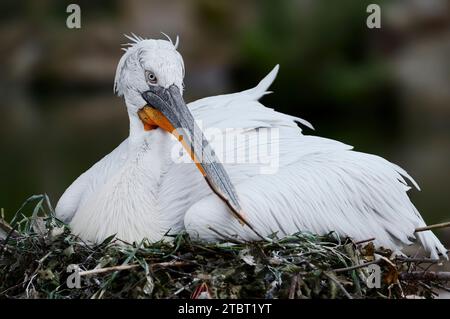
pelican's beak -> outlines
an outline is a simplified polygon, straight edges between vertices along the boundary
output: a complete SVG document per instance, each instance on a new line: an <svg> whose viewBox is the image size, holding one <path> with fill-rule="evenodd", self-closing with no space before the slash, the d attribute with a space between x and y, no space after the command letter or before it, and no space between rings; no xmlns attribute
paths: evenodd
<svg viewBox="0 0 450 319"><path fill-rule="evenodd" d="M235 217L243 224L250 226L243 215L236 191L224 167L218 160L209 143L205 138L203 133L196 123L193 116L184 101L179 88L175 85L171 85L168 89L160 86L153 86L141 95L148 104L138 111L138 115L144 124L144 128L148 130L159 127L174 135L182 144L214 192L223 199L230 208Z"/></svg>

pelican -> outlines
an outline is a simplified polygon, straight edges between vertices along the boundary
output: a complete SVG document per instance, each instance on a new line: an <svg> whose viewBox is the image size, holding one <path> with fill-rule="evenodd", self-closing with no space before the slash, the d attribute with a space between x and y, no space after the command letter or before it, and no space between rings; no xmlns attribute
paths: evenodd
<svg viewBox="0 0 450 319"><path fill-rule="evenodd" d="M321 234L332 232L358 240L375 237L375 244L397 251L417 240L432 257L445 256L447 251L431 230L415 234L415 228L427 225L407 195L411 185L419 189L415 181L400 167L378 156L354 151L351 146L331 139L302 134L302 127L313 127L303 119L278 112L261 104L258 100L267 93L278 72L278 65L255 87L241 92L209 97L185 104L183 97L184 62L178 50L178 37L175 44L169 39L146 39L132 35L118 64L114 84L114 92L124 98L129 120L129 136L120 145L77 178L63 194L56 207L56 216L69 224L73 232L88 242L98 243L112 234L127 242L158 241L172 234L185 230L194 238L206 241L217 241L227 237L242 240L257 240L275 233L279 237L303 231Z"/></svg>

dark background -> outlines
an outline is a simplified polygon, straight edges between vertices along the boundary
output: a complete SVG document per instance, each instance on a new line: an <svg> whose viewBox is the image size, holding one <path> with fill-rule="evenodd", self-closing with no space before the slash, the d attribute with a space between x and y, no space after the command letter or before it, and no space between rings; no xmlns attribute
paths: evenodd
<svg viewBox="0 0 450 319"><path fill-rule="evenodd" d="M121 44L129 41L122 36L133 32L144 37L161 38L161 30L173 37L180 35L180 50L186 64L185 97L187 101L206 96L251 88L278 63L282 66L278 77L271 89L276 92L263 99L264 104L280 111L299 116L313 123L317 131L305 130L306 134L315 134L341 140L361 151L379 154L405 168L422 187L422 192L411 190L412 199L428 223L450 220L450 20L450 2L445 0L365 1L288 0L276 1L183 0L175 1L64 1L58 0L32 1L2 0L0 7L0 205L7 217L11 216L24 200L32 194L48 193L54 203L73 180L127 137L128 123L123 102L112 91L115 68L122 53ZM81 5L81 29L67 29L66 24L66 6L72 2ZM368 3L378 3L381 7L381 29L369 29L366 25Z"/></svg>

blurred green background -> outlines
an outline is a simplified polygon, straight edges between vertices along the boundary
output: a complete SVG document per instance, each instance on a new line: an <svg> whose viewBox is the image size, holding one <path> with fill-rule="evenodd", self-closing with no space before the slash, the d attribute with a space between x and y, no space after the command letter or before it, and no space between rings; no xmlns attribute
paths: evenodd
<svg viewBox="0 0 450 319"><path fill-rule="evenodd" d="M122 100L114 95L112 90L115 67L121 55L120 44L128 42L122 35L133 32L144 37L159 38L161 30L173 37L180 35L180 51L186 63L185 96L187 101L206 96L246 89L256 84L278 62L281 66L280 73L272 89L275 93L264 98L263 103L280 111L303 117L314 124L316 132L305 130L306 134L315 134L341 140L361 151L379 154L405 168L422 187L422 192L411 190L411 197L429 224L450 219L450 20L449 0L368 1L285 0L277 1L184 0L160 1L118 0L112 1L67 1L56 0L34 1L1 0L0 9L0 117L2 121L0 127L0 206L9 218L29 195L47 192L54 203L73 180L127 137L128 121ZM66 6L73 2L81 6L81 29L67 29L66 24ZM381 29L369 29L366 25L368 3L378 3L381 7Z"/></svg>

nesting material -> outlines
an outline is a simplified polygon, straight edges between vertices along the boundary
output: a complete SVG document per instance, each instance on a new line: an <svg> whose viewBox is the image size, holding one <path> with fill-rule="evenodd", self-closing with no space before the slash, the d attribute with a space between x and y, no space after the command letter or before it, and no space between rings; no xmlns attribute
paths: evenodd
<svg viewBox="0 0 450 319"><path fill-rule="evenodd" d="M446 285L450 277L449 273L436 271L441 261L424 258L396 257L389 250L373 248L372 239L357 243L348 238L340 238L333 233L323 236L307 233L298 233L289 237L279 238L274 234L271 240L248 243L239 243L230 238L220 243L193 242L185 233L170 236L173 240L157 242L126 243L112 237L95 246L88 245L72 234L68 226L55 218L47 197L43 195L33 197L28 200L10 223L0 221L3 237L0 241L0 298L7 298L436 298L438 291L449 290ZM378 266L380 271L380 287L376 288L377 283L376 272Z"/></svg>

